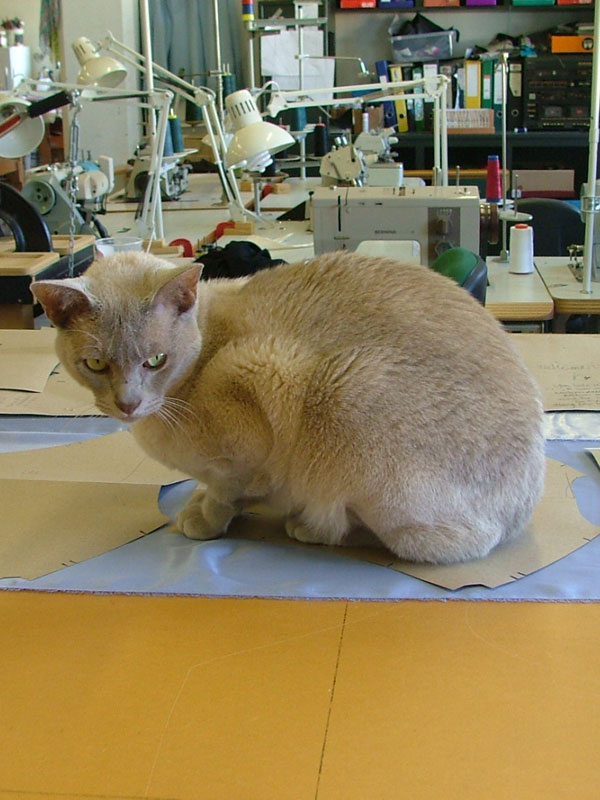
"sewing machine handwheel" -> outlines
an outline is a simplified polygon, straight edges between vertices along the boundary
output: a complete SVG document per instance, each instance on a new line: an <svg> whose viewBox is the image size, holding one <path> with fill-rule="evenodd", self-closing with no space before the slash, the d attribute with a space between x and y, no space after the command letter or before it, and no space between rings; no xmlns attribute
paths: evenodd
<svg viewBox="0 0 600 800"><path fill-rule="evenodd" d="M48 214L52 209L56 202L56 194L52 186L48 183L44 181L29 181L23 188L22 192L26 199L35 206L42 215Z"/></svg>

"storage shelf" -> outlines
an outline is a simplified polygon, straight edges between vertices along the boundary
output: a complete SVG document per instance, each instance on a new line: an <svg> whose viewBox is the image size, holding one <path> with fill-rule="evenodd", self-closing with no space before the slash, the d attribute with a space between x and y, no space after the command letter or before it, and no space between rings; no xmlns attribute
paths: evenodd
<svg viewBox="0 0 600 800"><path fill-rule="evenodd" d="M495 11L501 9L515 11L531 11L550 12L589 12L591 17L594 8L594 4L550 5L543 4L535 5L515 5L509 0L498 0L497 5L483 6L469 6L465 5L455 6L426 6L417 1L413 7L397 8L340 8L339 1L335 9L335 13L375 13L398 14L415 12L430 13L446 12Z"/></svg>

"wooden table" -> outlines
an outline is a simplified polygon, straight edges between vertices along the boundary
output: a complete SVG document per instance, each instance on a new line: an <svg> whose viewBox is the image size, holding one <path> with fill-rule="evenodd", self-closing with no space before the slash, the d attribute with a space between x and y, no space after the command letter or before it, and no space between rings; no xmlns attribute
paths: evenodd
<svg viewBox="0 0 600 800"><path fill-rule="evenodd" d="M0 241L0 328L34 328L34 301L29 288L32 281L36 279L60 278L68 276L69 236L58 235L52 238L54 252L13 252L14 243L11 237ZM74 275L81 274L94 258L94 235L76 235L74 246Z"/></svg>
<svg viewBox="0 0 600 800"><path fill-rule="evenodd" d="M535 261L537 269L554 303L555 314L600 314L600 283L592 282L590 294L583 293L582 283L577 280L568 266L569 260L565 257L536 257Z"/></svg>
<svg viewBox="0 0 600 800"><path fill-rule="evenodd" d="M508 272L508 262L498 262L497 257L491 257L487 259L489 285L487 290L486 307L500 320L504 322L544 322L553 318L554 312L554 302L538 272L526 274L516 274Z"/></svg>

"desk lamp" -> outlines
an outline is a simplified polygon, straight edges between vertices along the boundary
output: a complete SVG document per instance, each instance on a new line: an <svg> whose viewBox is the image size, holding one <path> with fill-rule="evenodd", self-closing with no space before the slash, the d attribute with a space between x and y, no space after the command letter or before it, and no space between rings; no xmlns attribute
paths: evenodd
<svg viewBox="0 0 600 800"><path fill-rule="evenodd" d="M282 111L288 109L342 105L358 107L365 103L375 103L402 98L411 99L431 99L433 103L433 182L438 185L448 186L448 150L446 100L449 77L439 74L430 77L409 81L387 82L382 90L382 83L347 85L295 90L276 90L272 92L267 108L269 115L274 117Z"/></svg>
<svg viewBox="0 0 600 800"><path fill-rule="evenodd" d="M294 138L280 127L263 121L249 92L242 90L226 97L226 107L232 118L236 131L229 146L217 109L215 93L209 87L197 87L152 61L149 66L153 77L163 82L178 96L202 109L204 122L215 163L232 218L257 217L244 207L233 169L241 165L261 172L271 161L271 154L286 148L294 143ZM133 66L148 77L148 62L144 56L116 39L109 31L107 38L102 42L95 45L90 42L83 48L86 54L92 49L98 55L101 48L114 52L125 62ZM81 49L80 39L75 44ZM92 64L98 63L92 58Z"/></svg>
<svg viewBox="0 0 600 800"><path fill-rule="evenodd" d="M73 42L72 46L81 68L77 80L77 84L115 88L120 85L127 75L127 71L121 62L111 56L102 56L87 37L80 37Z"/></svg>
<svg viewBox="0 0 600 800"><path fill-rule="evenodd" d="M36 149L40 144L44 136L45 128L44 122L41 116L31 117L27 114L31 104L26 100L9 94L0 98L0 157L11 159L21 158Z"/></svg>
<svg viewBox="0 0 600 800"><path fill-rule="evenodd" d="M244 167L251 171L261 172L272 163L272 155L293 145L295 141L291 135L282 127L263 121L262 117L250 92L245 89L229 94L225 100L225 106L233 122L235 133L226 153L226 163L229 168L236 167Z"/></svg>

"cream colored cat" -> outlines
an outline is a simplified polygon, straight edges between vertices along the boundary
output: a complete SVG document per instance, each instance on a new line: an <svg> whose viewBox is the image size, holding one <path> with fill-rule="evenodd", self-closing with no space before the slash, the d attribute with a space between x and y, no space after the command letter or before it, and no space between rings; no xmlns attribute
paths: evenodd
<svg viewBox="0 0 600 800"><path fill-rule="evenodd" d="M445 563L483 556L500 542L523 531L542 492L545 460L540 393L499 323L463 289L427 268L389 260L333 252L306 262L262 271L250 278L198 282L201 267L177 268L147 254L110 256L93 264L82 278L34 283L33 292L58 330L57 355L73 377L93 391L100 411L131 424L136 439L150 455L204 483L209 488L197 491L177 518L178 529L193 539L219 537L244 506L260 498L285 512L288 535L307 542L339 543L352 527L368 527L392 552L405 559Z"/></svg>

